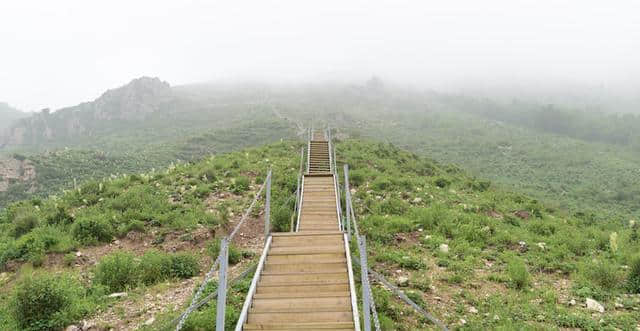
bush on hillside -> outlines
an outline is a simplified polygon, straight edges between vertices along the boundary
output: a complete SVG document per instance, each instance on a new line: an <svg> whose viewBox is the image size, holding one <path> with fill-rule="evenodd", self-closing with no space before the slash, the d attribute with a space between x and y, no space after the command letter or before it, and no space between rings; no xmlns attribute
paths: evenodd
<svg viewBox="0 0 640 331"><path fill-rule="evenodd" d="M630 271L627 277L627 285L626 283L627 288L630 293L640 293L640 255L632 261Z"/></svg>
<svg viewBox="0 0 640 331"><path fill-rule="evenodd" d="M230 244L229 247L229 263L233 265L238 263L242 260L243 254L240 250L237 249L234 245ZM217 239L219 240L215 240L208 244L207 250L210 256L215 259L219 256L220 250L221 240Z"/></svg>
<svg viewBox="0 0 640 331"><path fill-rule="evenodd" d="M512 286L517 289L523 289L527 287L530 283L531 277L524 262L521 259L513 257L508 263L507 268L507 272L509 276Z"/></svg>
<svg viewBox="0 0 640 331"><path fill-rule="evenodd" d="M190 254L184 253L173 254L170 258L171 262L170 276L172 277L184 279L193 277L197 275L200 271L200 267L196 257Z"/></svg>
<svg viewBox="0 0 640 331"><path fill-rule="evenodd" d="M139 271L134 257L131 253L121 252L116 252L102 258L97 267L95 273L95 282L102 285L106 286L110 291L115 292L122 291L136 286L139 279Z"/></svg>
<svg viewBox="0 0 640 331"><path fill-rule="evenodd" d="M248 178L244 176L239 176L234 179L232 184L231 187L231 191L235 194L241 194L248 190L249 188L250 183L249 178Z"/></svg>
<svg viewBox="0 0 640 331"><path fill-rule="evenodd" d="M80 305L80 300L84 294L84 289L78 282L71 278L66 276L42 275L24 278L16 287L13 299L13 314L18 325L24 330L51 330L60 329L83 315L85 311Z"/></svg>
<svg viewBox="0 0 640 331"><path fill-rule="evenodd" d="M38 219L36 215L32 212L25 212L27 211L21 213L16 216L13 222L14 225L12 233L15 238L17 238L27 233L33 229L38 226Z"/></svg>
<svg viewBox="0 0 640 331"><path fill-rule="evenodd" d="M151 285L168 278L172 270L172 260L170 256L161 252L154 250L146 252L141 258L139 265L137 266L138 270L138 274L141 282L147 285Z"/></svg>
<svg viewBox="0 0 640 331"><path fill-rule="evenodd" d="M86 244L93 244L99 242L109 242L113 236L113 227L107 220L100 216L96 215L92 216L81 218L75 222L72 228L73 236L79 241Z"/></svg>
<svg viewBox="0 0 640 331"><path fill-rule="evenodd" d="M604 289L609 290L614 289L619 286L621 280L618 273L615 265L606 261L599 261L587 265L585 272L590 281L594 283Z"/></svg>

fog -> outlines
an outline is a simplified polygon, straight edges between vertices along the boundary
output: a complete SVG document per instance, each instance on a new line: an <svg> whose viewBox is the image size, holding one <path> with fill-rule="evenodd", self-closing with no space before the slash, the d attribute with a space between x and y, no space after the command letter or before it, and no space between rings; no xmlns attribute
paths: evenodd
<svg viewBox="0 0 640 331"><path fill-rule="evenodd" d="M0 2L0 100L24 110L54 109L93 99L104 91L143 75L156 76L174 85L205 81L234 82L246 80L285 83L328 81L362 81L375 74L390 82L451 92L463 91L499 97L549 98L553 95L581 95L629 103L625 108L632 109L640 94L640 2L636 1L458 1L245 1L82 1L78 0L32 1Z"/></svg>

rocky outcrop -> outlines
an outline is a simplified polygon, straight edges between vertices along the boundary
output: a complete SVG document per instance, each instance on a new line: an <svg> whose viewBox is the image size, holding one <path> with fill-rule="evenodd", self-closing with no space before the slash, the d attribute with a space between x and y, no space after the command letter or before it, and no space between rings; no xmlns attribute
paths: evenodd
<svg viewBox="0 0 640 331"><path fill-rule="evenodd" d="M46 109L29 117L17 121L1 135L0 146L10 146L33 145L70 139L85 135L89 135L100 130L117 129L122 121L141 121L171 102L175 98L171 86L157 78L144 77L133 80L125 86L107 91L94 101L63 109L51 113Z"/></svg>
<svg viewBox="0 0 640 331"><path fill-rule="evenodd" d="M10 158L6 159L0 159L0 192L6 192L12 184L19 182L21 183L28 182L33 182L36 178L36 167L28 160L21 160L14 158Z"/></svg>

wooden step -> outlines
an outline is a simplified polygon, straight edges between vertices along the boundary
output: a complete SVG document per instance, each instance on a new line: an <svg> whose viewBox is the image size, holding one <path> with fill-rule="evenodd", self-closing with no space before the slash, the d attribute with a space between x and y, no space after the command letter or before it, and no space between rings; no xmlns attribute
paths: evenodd
<svg viewBox="0 0 640 331"><path fill-rule="evenodd" d="M279 307L267 306L257 307L251 308L250 313L290 313L299 312L303 313L310 312L352 312L350 305L344 305L324 307L317 305L310 306L286 307Z"/></svg>
<svg viewBox="0 0 640 331"><path fill-rule="evenodd" d="M336 253L308 254L282 255L268 255L267 259L268 259L267 265L281 263L281 264L300 263L322 263L339 262L344 261L342 262L346 263L346 256L344 252L340 252Z"/></svg>
<svg viewBox="0 0 640 331"><path fill-rule="evenodd" d="M318 297L296 298L272 298L268 299L262 298L256 298L253 302L252 306L255 310L264 311L281 311L285 309L292 311L292 309L303 309L307 310L310 308L329 308L344 307L351 312L350 297L342 297Z"/></svg>
<svg viewBox="0 0 640 331"><path fill-rule="evenodd" d="M246 330L303 330L307 331L316 330L354 330L354 322L333 322L329 323L325 322L316 323L310 322L312 323L268 323L254 324L248 323L244 324L243 329Z"/></svg>
<svg viewBox="0 0 640 331"><path fill-rule="evenodd" d="M350 297L350 291L344 291L340 292L307 292L285 293L266 293L260 294L256 293L253 298L260 299L278 299L301 298L311 298L340 297Z"/></svg>
<svg viewBox="0 0 640 331"><path fill-rule="evenodd" d="M274 247L269 250L268 256L279 255L289 255L312 254L319 254L340 253L344 253L344 247L330 246L308 246L304 247ZM337 223L336 228L337 230Z"/></svg>
<svg viewBox="0 0 640 331"><path fill-rule="evenodd" d="M349 291L349 284L345 281L335 281L337 282L323 283L311 283L311 282L303 284L287 284L283 285L265 284L259 285L257 289L257 293L304 293L317 293L340 292Z"/></svg>
<svg viewBox="0 0 640 331"><path fill-rule="evenodd" d="M293 246L297 247L306 245L319 246L323 244L328 245L339 245L343 243L343 236L329 236L307 237L297 237L287 238L281 237L277 238L273 238L272 243L272 247L282 247ZM331 222L328 221L324 223Z"/></svg>
<svg viewBox="0 0 640 331"><path fill-rule="evenodd" d="M308 236L313 236L324 235L328 236L335 235L343 235L343 233L339 231L331 231L327 232L323 232L307 233L303 234L294 232L276 232L272 233L272 236L277 237L275 236L290 237L294 237L301 236L299 237Z"/></svg>
<svg viewBox="0 0 640 331"><path fill-rule="evenodd" d="M305 311L307 312L280 312L276 313L272 312L262 313L251 313L248 315L247 324L257 323L292 322L350 322L354 319L351 311L323 312Z"/></svg>
<svg viewBox="0 0 640 331"><path fill-rule="evenodd" d="M262 284L297 283L305 283L309 282L322 283L330 283L336 281L348 280L348 274L345 272L287 272L283 273L279 272L271 272L263 271L260 280Z"/></svg>
<svg viewBox="0 0 640 331"><path fill-rule="evenodd" d="M264 272L269 273L279 273L302 272L317 272L321 271L330 272L347 272L346 264L343 262L321 263L315 263L297 263L277 264L273 264L267 263L264 269Z"/></svg>

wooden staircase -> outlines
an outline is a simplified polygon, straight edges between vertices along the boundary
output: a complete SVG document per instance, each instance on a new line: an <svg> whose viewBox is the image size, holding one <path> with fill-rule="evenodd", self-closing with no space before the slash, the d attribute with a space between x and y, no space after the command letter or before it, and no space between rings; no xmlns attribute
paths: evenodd
<svg viewBox="0 0 640 331"><path fill-rule="evenodd" d="M340 222L338 214L335 175L331 173L329 145L322 134L314 133L309 144L309 171L303 178L301 205L298 232L273 233L266 247L258 269L260 273L254 277L255 294L251 289L244 306L249 308L246 320L240 321L236 330L360 330L351 263L345 234L340 231Z"/></svg>

